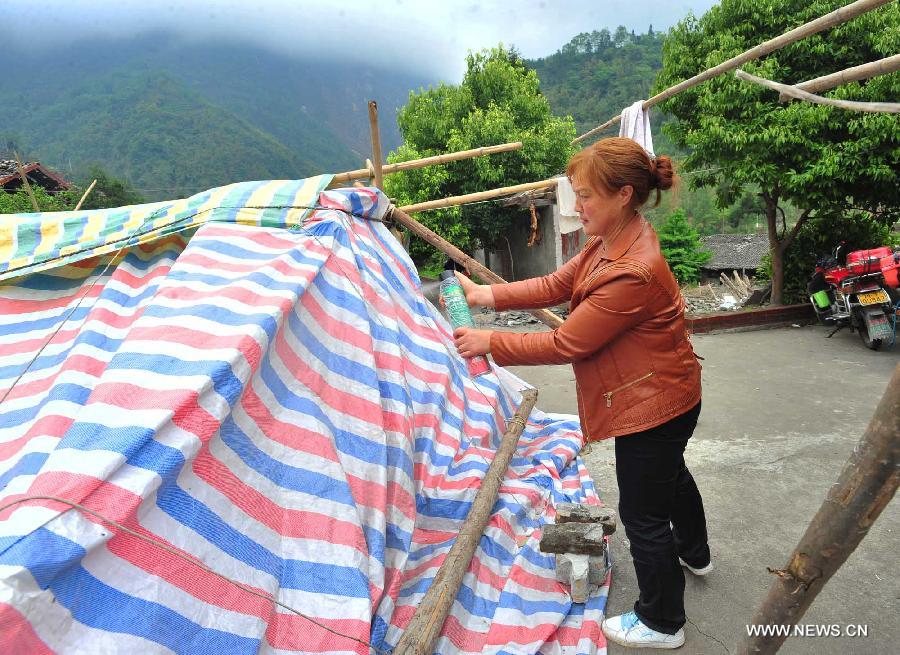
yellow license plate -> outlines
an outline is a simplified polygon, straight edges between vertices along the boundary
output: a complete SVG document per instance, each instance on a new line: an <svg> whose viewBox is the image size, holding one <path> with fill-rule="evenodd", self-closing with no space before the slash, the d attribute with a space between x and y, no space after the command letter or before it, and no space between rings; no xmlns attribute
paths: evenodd
<svg viewBox="0 0 900 655"><path fill-rule="evenodd" d="M863 293L858 294L859 303L863 305L879 304L888 302L889 298L886 292L881 290L875 292Z"/></svg>

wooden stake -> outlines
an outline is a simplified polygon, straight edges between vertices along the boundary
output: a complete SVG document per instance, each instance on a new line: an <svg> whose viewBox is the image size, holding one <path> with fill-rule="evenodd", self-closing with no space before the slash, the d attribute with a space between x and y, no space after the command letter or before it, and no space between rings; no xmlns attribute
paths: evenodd
<svg viewBox="0 0 900 655"><path fill-rule="evenodd" d="M377 105L376 101L370 100L368 103L368 110L372 145L374 169L374 183L377 188L383 190L382 155L378 124Z"/></svg>
<svg viewBox="0 0 900 655"><path fill-rule="evenodd" d="M30 199L35 212L40 212L40 209L30 185L25 172L24 167L17 152L14 151L14 156L16 161L18 172L23 182L26 192Z"/></svg>
<svg viewBox="0 0 900 655"><path fill-rule="evenodd" d="M474 273L487 282L499 284L505 283L504 279L483 265L460 250L437 234L408 215L401 208L391 207L387 216L405 227L410 231L426 241L455 261ZM562 319L546 309L538 309L534 310L528 310L530 314L549 327L555 329L562 325Z"/></svg>
<svg viewBox="0 0 900 655"><path fill-rule="evenodd" d="M515 150L522 148L522 141L483 147L458 152L439 155L392 164L382 165L382 175L389 175L400 171L409 170L466 159ZM331 186L333 186L356 179L365 179L371 177L369 168L364 168L340 173L333 176Z"/></svg>
<svg viewBox="0 0 900 655"><path fill-rule="evenodd" d="M79 211L83 203L90 193L96 184L98 179L94 179L82 196L75 207L73 211Z"/></svg>
<svg viewBox="0 0 900 655"><path fill-rule="evenodd" d="M510 462L537 397L537 389L527 389L522 394L522 403L509 423L498 449L483 480L467 517L447 556L393 651L394 655L431 655L438 638L486 527Z"/></svg>
<svg viewBox="0 0 900 655"><path fill-rule="evenodd" d="M855 111L875 113L900 113L900 103L847 101L839 99L827 98L804 91L792 86L775 82L749 74L741 70L737 70L734 75L742 80L753 83L778 91L782 95L814 103Z"/></svg>
<svg viewBox="0 0 900 655"><path fill-rule="evenodd" d="M696 86L718 75L735 69L745 63L762 57L784 46L848 21L857 16L887 4L893 0L858 0L852 3L767 41L691 78L671 87L643 102L643 108L646 109L675 95L686 89ZM574 139L571 144L578 143L601 132L621 120L621 114L601 125Z"/></svg>
<svg viewBox="0 0 900 655"><path fill-rule="evenodd" d="M557 183L557 179L548 179L543 181L521 184L487 191L468 194L404 206L400 208L407 213L411 213L454 206L516 194L523 191L555 187Z"/></svg>
<svg viewBox="0 0 900 655"><path fill-rule="evenodd" d="M900 70L900 53L890 57L860 65L794 85L794 88L813 93L824 91L849 82L866 79ZM785 101L789 97L785 95L781 95L778 100Z"/></svg>
<svg viewBox="0 0 900 655"><path fill-rule="evenodd" d="M860 543L884 508L895 495L900 479L900 365L898 365L864 435L854 450L839 477L793 552L785 569L769 571L778 575L767 597L752 619L751 625L795 625L828 581ZM740 655L777 653L786 636L760 634L742 639L736 651Z"/></svg>

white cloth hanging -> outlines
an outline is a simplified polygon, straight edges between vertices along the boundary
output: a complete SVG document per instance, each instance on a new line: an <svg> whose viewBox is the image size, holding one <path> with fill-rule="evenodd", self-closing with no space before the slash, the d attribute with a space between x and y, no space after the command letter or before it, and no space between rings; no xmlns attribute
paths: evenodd
<svg viewBox="0 0 900 655"><path fill-rule="evenodd" d="M568 177L563 176L557 178L556 197L560 215L560 234L568 234L582 228L582 224L578 218L578 213L575 209L576 196Z"/></svg>
<svg viewBox="0 0 900 655"><path fill-rule="evenodd" d="M622 137L630 138L640 144L651 157L655 157L653 146L650 122L649 109L643 110L643 101L637 101L623 110L621 114L620 129L619 136Z"/></svg>

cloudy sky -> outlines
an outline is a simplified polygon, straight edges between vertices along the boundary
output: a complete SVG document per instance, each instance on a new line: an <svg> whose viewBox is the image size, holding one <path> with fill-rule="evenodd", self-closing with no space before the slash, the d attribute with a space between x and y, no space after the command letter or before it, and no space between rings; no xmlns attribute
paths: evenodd
<svg viewBox="0 0 900 655"><path fill-rule="evenodd" d="M578 33L621 25L644 33L651 24L655 30L665 30L691 11L699 16L717 2L711 0L483 0L479 2L444 0L256 0L51 0L0 0L0 42L28 48L48 48L90 36L125 36L155 30L173 31L188 39L240 39L280 52L377 63L439 76L449 82L458 82L465 68L464 59L467 52L502 43L515 46L529 59L551 54Z"/></svg>

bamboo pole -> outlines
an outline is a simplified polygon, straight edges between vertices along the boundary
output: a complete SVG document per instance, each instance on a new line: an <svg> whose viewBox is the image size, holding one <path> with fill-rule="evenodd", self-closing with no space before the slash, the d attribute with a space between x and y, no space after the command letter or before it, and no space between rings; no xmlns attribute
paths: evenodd
<svg viewBox="0 0 900 655"><path fill-rule="evenodd" d="M79 211L83 203L93 189L97 182L97 179L94 179L82 196L75 207L73 211Z"/></svg>
<svg viewBox="0 0 900 655"><path fill-rule="evenodd" d="M374 168L374 184L379 189L383 189L382 155L380 137L378 124L377 103L373 100L368 101L368 110L371 136Z"/></svg>
<svg viewBox="0 0 900 655"><path fill-rule="evenodd" d="M499 284L505 283L504 279L486 267L457 248L452 244L410 216L401 208L390 206L387 216L391 219L405 227L410 231L426 241L455 261L474 273L487 282ZM552 329L558 328L563 323L562 319L546 309L528 310L530 314Z"/></svg>
<svg viewBox="0 0 900 655"><path fill-rule="evenodd" d="M838 72L823 76L794 85L794 88L811 93L821 92L849 82L867 79L880 75L887 74L900 70L900 53L889 57L846 69ZM778 99L783 102L788 97L783 95Z"/></svg>
<svg viewBox="0 0 900 655"><path fill-rule="evenodd" d="M858 0L767 41L699 74L669 88L643 102L643 110L651 107L687 89L698 85L718 75L735 69L745 63L767 55L780 48L817 33L848 21L857 16L887 4L893 0ZM572 145L601 132L621 120L621 114L601 125L574 139Z"/></svg>
<svg viewBox="0 0 900 655"><path fill-rule="evenodd" d="M527 183L480 192L451 197L404 206L399 208L408 213L414 213L429 210L449 207L491 199L514 194L524 191L555 187L557 183L556 179L548 179L542 181Z"/></svg>
<svg viewBox="0 0 900 655"><path fill-rule="evenodd" d="M752 625L795 625L831 577L855 550L881 512L894 496L900 482L900 365L898 365L864 434L826 498L790 557L787 567L783 570L769 570L777 575L767 597L752 619ZM776 653L787 636L769 635L746 636L738 645L737 651L739 655Z"/></svg>
<svg viewBox="0 0 900 655"><path fill-rule="evenodd" d="M734 75L744 81L756 84L778 91L783 95L817 104L835 107L848 110L873 113L900 113L900 103L874 102L864 102L827 98L804 91L792 86L775 82L749 74L741 70L737 70Z"/></svg>
<svg viewBox="0 0 900 655"><path fill-rule="evenodd" d="M523 146L522 141L483 147L439 155L392 164L382 165L382 175L389 175L400 171L416 169L428 166L504 152L518 150ZM371 177L369 168L362 168L340 173L333 176L331 186L357 179L363 179Z"/></svg>
<svg viewBox="0 0 900 655"><path fill-rule="evenodd" d="M467 517L447 556L393 651L393 655L431 655L472 559L491 516L491 511L498 498L499 490L538 394L536 389L529 389L522 392L522 402L508 425L501 442L480 487Z"/></svg>
<svg viewBox="0 0 900 655"><path fill-rule="evenodd" d="M21 178L27 194L30 199L35 212L40 212L40 209L24 170L24 167L17 152L14 151L14 155L18 172Z"/></svg>

